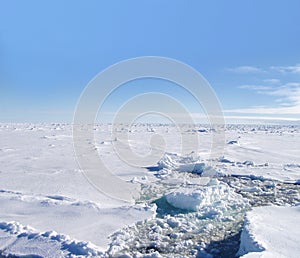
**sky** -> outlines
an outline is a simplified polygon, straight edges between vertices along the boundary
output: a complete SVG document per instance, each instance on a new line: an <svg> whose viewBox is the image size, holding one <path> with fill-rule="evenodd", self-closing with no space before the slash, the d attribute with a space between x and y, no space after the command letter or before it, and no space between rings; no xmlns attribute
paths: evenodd
<svg viewBox="0 0 300 258"><path fill-rule="evenodd" d="M175 59L191 66L203 75L216 93L222 106L224 115L228 122L261 122L276 121L291 122L300 121L300 21L299 17L300 1L296 0L259 0L165 1L120 1L70 1L0 0L0 122L72 122L75 109L82 91L97 74L112 65L123 60L143 56L161 56ZM201 106L185 91L177 85L164 81L152 79L145 79L126 84L107 98L98 115L104 121L117 112L121 105L137 94L152 92L161 92L178 100L185 105L191 114L196 117L201 113Z"/></svg>

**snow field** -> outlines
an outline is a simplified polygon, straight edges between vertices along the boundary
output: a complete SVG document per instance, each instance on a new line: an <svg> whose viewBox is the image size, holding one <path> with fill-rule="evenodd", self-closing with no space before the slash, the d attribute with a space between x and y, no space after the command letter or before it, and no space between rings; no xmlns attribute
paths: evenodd
<svg viewBox="0 0 300 258"><path fill-rule="evenodd" d="M224 155L215 160L209 160L209 152L211 140L211 131L204 126L194 127L183 124L181 130L185 135L187 140L193 141L195 135L199 136L199 148L197 152L181 153L176 127L163 125L134 125L129 131L122 124L118 130L122 133L129 133L130 147L140 155L147 155L150 149L147 143L155 133L162 134L166 143L166 152L158 162L148 167L133 167L119 159L114 150L114 142L119 139L111 139L111 125L99 125L95 127L95 142L91 139L86 139L98 152L101 158L110 171L129 183L140 186L140 197L136 202L128 203L113 199L94 189L80 171L73 152L71 126L66 124L0 124L0 255L38 255L44 257L57 257L96 256L105 257L121 255L143 257L193 257L234 256L239 246L240 233L244 225L240 254L253 257L257 255L278 255L293 257L299 251L293 243L295 239L299 239L296 226L292 227L288 220L293 221L293 225L297 225L295 218L299 221L297 207L260 207L250 211L253 207L269 205L294 205L300 201L299 185L300 175L299 137L300 129L294 126L226 126L226 142ZM285 236L282 245L278 242L278 235ZM249 211L246 220L244 224L244 214Z"/></svg>

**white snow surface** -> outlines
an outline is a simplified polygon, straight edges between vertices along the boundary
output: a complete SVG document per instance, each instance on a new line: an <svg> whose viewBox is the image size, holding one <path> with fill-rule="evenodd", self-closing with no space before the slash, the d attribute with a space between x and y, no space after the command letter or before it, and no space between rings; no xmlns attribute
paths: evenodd
<svg viewBox="0 0 300 258"><path fill-rule="evenodd" d="M24 256L33 255L41 257L50 258L60 257L73 255L90 256L99 256L104 254L97 247L89 242L73 240L68 236L51 231L41 233L30 227L26 227L17 222L4 222L0 223L0 250L3 250L2 255L9 255L11 254L19 256Z"/></svg>
<svg viewBox="0 0 300 258"><path fill-rule="evenodd" d="M299 225L300 217L300 206L288 207L271 206L269 207L258 207L247 213L241 237L241 242L238 254L243 257L281 257L298 258L300 253L300 247L299 243L300 235L300 229Z"/></svg>
<svg viewBox="0 0 300 258"><path fill-rule="evenodd" d="M81 172L75 158L72 139L72 129L70 125L57 124L47 125L17 124L0 124L0 223L6 223L11 222L34 228L36 232L56 231L60 235L66 236L77 243L84 243L89 242L98 248L94 249L105 251L108 247L110 235L124 226L152 217L155 213L155 207L150 207L144 204L138 205L114 199L96 190L87 180ZM1 251L6 249L5 253L20 255L37 255L39 249L45 250L51 249L54 244L62 252L69 252L73 255L81 255L77 248L65 250L65 245L46 240L44 236L40 236L33 242L32 238L23 237L14 242L16 235L0 227L1 237ZM128 181L137 175L144 175L138 169L122 167L123 179ZM111 162L112 169L116 169L119 164ZM107 161L112 158L109 151L107 151ZM108 130L104 130L103 138L106 139ZM2 242L3 238L12 239L7 242Z"/></svg>
<svg viewBox="0 0 300 258"><path fill-rule="evenodd" d="M278 180L279 181L291 183L297 182L300 178L300 149L299 151L300 142L299 127L288 126L284 127L261 126L247 126L237 126L234 130L230 130L227 133L227 140L238 140L238 144L228 144L230 141L226 144L224 155L219 161L219 168L224 174L243 175L261 178Z"/></svg>
<svg viewBox="0 0 300 258"><path fill-rule="evenodd" d="M109 236L115 232L138 221L149 219L155 215L155 207L142 203L138 205L114 199L96 190L83 175L77 163L73 148L72 133L72 126L67 124L0 124L0 254L35 255L46 257L49 250L58 257L62 255L87 255L100 254L108 248L110 242ZM228 199L232 203L241 201L239 196L222 184L207 186L205 193L198 186L182 189L183 182L192 185L200 178L189 178L187 183L181 174L188 172L209 176L210 172L231 175L243 175L249 177L268 178L285 182L300 182L300 159L299 150L300 142L300 127L286 126L227 126L224 155L214 162L214 167L209 167L210 159L211 132L187 125L180 130L173 126L140 124L128 130L120 127L120 132L128 134L131 149L141 156L146 155L151 151L150 140L156 134L162 135L166 144L165 154L158 163L153 164L154 171L145 167L133 167L119 159L115 152L110 132L112 125L99 125L95 127L95 142L91 139L86 139L97 149L102 160L109 170L125 181L135 184L143 183L154 186L159 176L169 175L167 182L175 187L166 197L167 201L176 208L195 210L212 208L217 204L226 206ZM187 141L193 141L195 134L199 139L199 149L181 153L181 145L180 132L184 132ZM244 191L256 191L256 189L244 189ZM283 225L282 232L288 233ZM262 246L268 251L268 246ZM286 241L292 240L287 237Z"/></svg>
<svg viewBox="0 0 300 258"><path fill-rule="evenodd" d="M24 225L28 225L40 231L54 231L59 232L78 242L77 239L81 241L94 243L104 250L109 242L107 237L118 229L128 224L151 217L155 212L155 208L140 205L128 206L121 206L112 208L103 207L90 201L82 201L56 195L51 196L29 195L22 193L1 190L0 203L0 215L1 221L5 222L16 221ZM9 245L2 244L2 249L8 249L11 253L21 255L17 252L21 251L15 245L20 243L15 241L13 244L7 242ZM30 250L26 249L27 253L23 250L22 254L31 255ZM74 253L70 252L76 255L81 254L74 248ZM7 229L0 226L0 231ZM22 238L24 243L28 238ZM46 242L43 246L48 246Z"/></svg>

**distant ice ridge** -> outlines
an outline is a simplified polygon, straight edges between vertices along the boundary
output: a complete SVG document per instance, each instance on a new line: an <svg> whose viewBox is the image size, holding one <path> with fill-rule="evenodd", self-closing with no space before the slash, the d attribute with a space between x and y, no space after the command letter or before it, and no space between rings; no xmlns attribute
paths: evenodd
<svg viewBox="0 0 300 258"><path fill-rule="evenodd" d="M244 224L243 230L241 236L241 242L239 251L237 255L244 257L281 257L298 258L300 253L300 247L299 243L300 235L299 227L300 215L300 206L290 207L268 206L270 207L258 207L247 213Z"/></svg>
<svg viewBox="0 0 300 258"><path fill-rule="evenodd" d="M13 222L0 222L0 250L2 255L30 256L32 255L47 258L64 257L89 256L99 256L103 254L98 248L98 247L89 242L72 239L67 235L59 234L54 231L43 232L43 233L37 231L33 228L28 226L24 226L17 222L11 221Z"/></svg>
<svg viewBox="0 0 300 258"><path fill-rule="evenodd" d="M170 170L180 172L188 172L192 173L209 175L213 175L217 173L212 167L206 165L200 158L193 155L192 154L187 156L182 156L172 153L165 153L161 160L159 161L158 162L158 169L161 170L165 169L166 170Z"/></svg>
<svg viewBox="0 0 300 258"><path fill-rule="evenodd" d="M177 208L185 210L196 211L205 211L208 213L212 213L212 212L217 214L225 212L229 206L243 207L248 205L244 198L239 194L238 194L231 188L226 184L221 182L216 179L211 179L206 186L194 188L180 188L166 195L166 199L168 203Z"/></svg>

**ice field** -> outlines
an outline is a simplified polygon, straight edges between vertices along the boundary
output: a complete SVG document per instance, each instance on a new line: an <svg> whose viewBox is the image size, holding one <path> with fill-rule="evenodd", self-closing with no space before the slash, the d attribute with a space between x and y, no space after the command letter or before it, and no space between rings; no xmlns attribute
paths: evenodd
<svg viewBox="0 0 300 258"><path fill-rule="evenodd" d="M138 189L138 198L129 202L116 199L97 191L89 182L80 169L74 152L72 134L72 126L67 124L0 124L0 256L17 257L31 255L35 257L208 257L232 257L236 255L244 257L299 257L300 185L300 126L227 125L225 132L224 153L212 160L210 153L213 131L207 126L182 125L180 131L176 126L166 125L136 124L129 129L121 125L113 129L118 131L118 135L128 135L130 146L133 152L142 157L150 153L151 137L159 133L164 139L164 152L160 159L146 166L134 167L120 159L114 149L115 143L121 139L111 135L112 125L96 125L94 129L95 140L86 139L97 152L107 168L114 174ZM197 151L191 149L186 153L181 153L181 138L184 134L187 145L195 136L199 139Z"/></svg>

